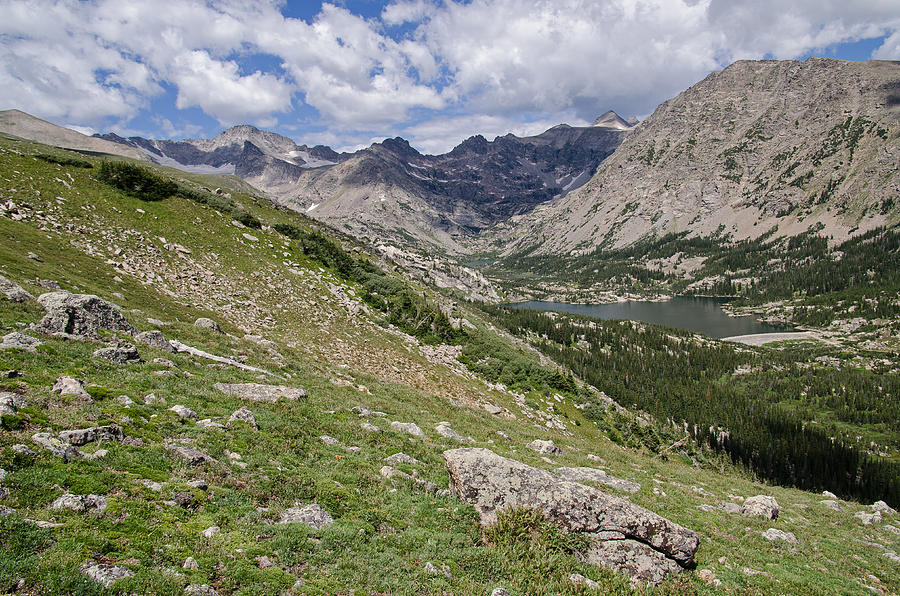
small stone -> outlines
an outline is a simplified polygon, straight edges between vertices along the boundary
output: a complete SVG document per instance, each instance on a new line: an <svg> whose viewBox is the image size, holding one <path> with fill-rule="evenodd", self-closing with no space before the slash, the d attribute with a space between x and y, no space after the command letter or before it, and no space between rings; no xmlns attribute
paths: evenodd
<svg viewBox="0 0 900 596"><path fill-rule="evenodd" d="M589 579L580 574L576 573L572 573L569 577L569 581L574 584L578 586L582 586L589 589L594 590L599 590L602 588L598 582Z"/></svg>
<svg viewBox="0 0 900 596"><path fill-rule="evenodd" d="M896 535L900 536L900 528L897 527L889 524L884 524L886 525L882 526L884 530L885 530Z"/></svg>
<svg viewBox="0 0 900 596"><path fill-rule="evenodd" d="M1 275L0 276L0 293L3 293L8 300L15 302L24 302L34 300L34 296L22 288L21 286Z"/></svg>
<svg viewBox="0 0 900 596"><path fill-rule="evenodd" d="M225 426L208 418L206 419L202 419L197 421L197 425L202 427L214 429L223 430Z"/></svg>
<svg viewBox="0 0 900 596"><path fill-rule="evenodd" d="M192 557L187 557L182 566L183 569L190 570L194 571L199 570L199 566L196 560Z"/></svg>
<svg viewBox="0 0 900 596"><path fill-rule="evenodd" d="M424 571L432 574L439 575L443 575L448 578L452 578L452 574L450 573L449 568L446 564L441 564L440 569L431 562L427 561L423 567Z"/></svg>
<svg viewBox="0 0 900 596"><path fill-rule="evenodd" d="M152 491L156 492L160 492L164 488L164 484L147 479L137 479L136 482L143 485Z"/></svg>
<svg viewBox="0 0 900 596"><path fill-rule="evenodd" d="M380 475L384 477L389 479L397 477L406 479L410 479L413 477L408 474L390 466L383 466L380 470Z"/></svg>
<svg viewBox="0 0 900 596"><path fill-rule="evenodd" d="M763 537L770 541L785 541L789 543L795 544L799 543L793 533L780 530L773 528L771 528L762 533Z"/></svg>
<svg viewBox="0 0 900 596"><path fill-rule="evenodd" d="M472 442L458 434L455 430L450 427L449 423L445 422L436 424L435 428L436 432L443 437L451 439L461 443L467 443Z"/></svg>
<svg viewBox="0 0 900 596"><path fill-rule="evenodd" d="M870 514L863 512L858 512L853 516L861 521L863 525L870 525L874 523L880 523L882 520L882 515L880 511L875 511L874 513Z"/></svg>
<svg viewBox="0 0 900 596"><path fill-rule="evenodd" d="M493 589L490 596L511 596L509 592L504 588L500 587L496 587L498 588Z"/></svg>
<svg viewBox="0 0 900 596"><path fill-rule="evenodd" d="M129 407L135 403L129 396L125 395L121 395L116 398L116 400L118 403L126 407Z"/></svg>
<svg viewBox="0 0 900 596"><path fill-rule="evenodd" d="M414 423L406 423L394 421L390 425L391 429L396 432L405 432L413 436L424 439L425 435L421 428Z"/></svg>
<svg viewBox="0 0 900 596"><path fill-rule="evenodd" d="M775 498L770 496L762 495L758 495L746 499L743 504L742 509L742 514L747 515L761 517L765 519L774 520L778 519L780 508Z"/></svg>
<svg viewBox="0 0 900 596"><path fill-rule="evenodd" d="M16 404L17 395L10 392L0 392L0 415L16 415L18 408Z"/></svg>
<svg viewBox="0 0 900 596"><path fill-rule="evenodd" d="M29 448L25 445L21 444L15 444L12 446L12 450L23 455L32 456L37 456L37 453Z"/></svg>
<svg viewBox="0 0 900 596"><path fill-rule="evenodd" d="M498 415L502 413L503 409L493 404L487 403L483 403L482 408L487 412L492 415Z"/></svg>
<svg viewBox="0 0 900 596"><path fill-rule="evenodd" d="M222 333L220 326L216 322L209 318L201 317L194 322L194 326L196 327L213 331L217 333Z"/></svg>
<svg viewBox="0 0 900 596"><path fill-rule="evenodd" d="M321 441L327 445L336 445L340 442L339 441L333 437L327 436L328 435L323 435L319 437L320 442Z"/></svg>
<svg viewBox="0 0 900 596"><path fill-rule="evenodd" d="M717 579L714 572L708 569L702 569L697 572L698 578L705 583L711 585L717 587L721 586L721 580Z"/></svg>
<svg viewBox="0 0 900 596"><path fill-rule="evenodd" d="M838 497L833 493L829 491L826 490L822 492L822 495L830 499L837 499Z"/></svg>
<svg viewBox="0 0 900 596"><path fill-rule="evenodd" d="M197 419L198 416L196 412L182 405L176 405L168 409L176 414L179 418L184 419Z"/></svg>
<svg viewBox="0 0 900 596"><path fill-rule="evenodd" d="M497 430L499 431L496 431L496 434L503 438L507 440L510 440L510 436L505 432L501 430Z"/></svg>
<svg viewBox="0 0 900 596"><path fill-rule="evenodd" d="M165 448L184 460L191 465L201 465L205 463L214 463L217 461L207 454L197 449L183 445L175 444L167 444Z"/></svg>
<svg viewBox="0 0 900 596"><path fill-rule="evenodd" d="M0 350L11 349L20 349L32 353L36 353L36 347L43 345L43 342L28 335L18 332L12 332L2 337L0 344Z"/></svg>
<svg viewBox="0 0 900 596"><path fill-rule="evenodd" d="M59 433L59 438L63 441L75 446L82 446L88 443L99 441L122 442L124 438L124 434L120 426L113 425L106 425L108 426L93 427L82 429L63 431Z"/></svg>
<svg viewBox="0 0 900 596"><path fill-rule="evenodd" d="M143 399L145 405L153 405L157 404L162 405L166 405L166 400L151 393L151 394L146 395Z"/></svg>
<svg viewBox="0 0 900 596"><path fill-rule="evenodd" d="M93 352L93 357L102 360L118 365L122 365L137 364L143 362L136 348L133 344L121 344L117 346L98 349Z"/></svg>
<svg viewBox="0 0 900 596"><path fill-rule="evenodd" d="M184 592L185 596L218 596L217 591L212 587L206 584L190 584L184 588Z"/></svg>
<svg viewBox="0 0 900 596"><path fill-rule="evenodd" d="M381 433L382 431L379 427L369 423L363 423L360 425L363 430L374 433Z"/></svg>
<svg viewBox="0 0 900 596"><path fill-rule="evenodd" d="M360 417L370 417L374 415L373 411L367 407L358 405L350 409L354 412Z"/></svg>
<svg viewBox="0 0 900 596"><path fill-rule="evenodd" d="M228 424L243 422L248 424L258 430L258 425L252 412L246 407L242 407L233 413L232 413L228 420Z"/></svg>
<svg viewBox="0 0 900 596"><path fill-rule="evenodd" d="M109 505L104 497L96 495L86 495L64 494L58 498L48 507L53 510L69 509L75 511L81 512L90 509L95 509L99 513L103 513Z"/></svg>
<svg viewBox="0 0 900 596"><path fill-rule="evenodd" d="M208 485L206 481L201 479L196 479L188 482L188 485L194 488L205 491L208 489Z"/></svg>
<svg viewBox="0 0 900 596"><path fill-rule="evenodd" d="M152 363L158 364L170 368L174 368L176 367L175 363L170 360L162 358L153 358Z"/></svg>
<svg viewBox="0 0 900 596"><path fill-rule="evenodd" d="M883 556L888 559L896 563L900 563L900 557L897 553L892 551L888 551L888 552L883 553Z"/></svg>
<svg viewBox="0 0 900 596"><path fill-rule="evenodd" d="M727 513L732 514L742 514L742 508L739 504L731 502L724 501L720 503L720 507Z"/></svg>
<svg viewBox="0 0 900 596"><path fill-rule="evenodd" d="M139 333L134 337L135 341L146 345L155 348L171 353L175 353L177 351L174 347L159 330L152 330Z"/></svg>
<svg viewBox="0 0 900 596"><path fill-rule="evenodd" d="M259 569L267 569L275 566L275 565L268 556L257 556L256 559Z"/></svg>
<svg viewBox="0 0 900 596"><path fill-rule="evenodd" d="M89 403L91 401L91 397L85 389L84 381L70 376L62 376L57 378L51 390L52 393L63 395L73 395Z"/></svg>
<svg viewBox="0 0 900 596"><path fill-rule="evenodd" d="M879 500L872 504L871 507L873 511L882 513L892 515L897 513L897 511L891 507L883 500Z"/></svg>
<svg viewBox="0 0 900 596"><path fill-rule="evenodd" d="M556 446L552 440L535 440L525 445L526 447L542 454L561 454L562 450L557 446Z"/></svg>
<svg viewBox="0 0 900 596"><path fill-rule="evenodd" d="M843 511L843 507L838 501L834 500L827 499L825 500L821 500L819 503L835 511L839 512Z"/></svg>
<svg viewBox="0 0 900 596"><path fill-rule="evenodd" d="M126 578L134 576L134 573L125 567L98 563L94 562L89 562L81 567L80 571L84 575L108 588L112 586L117 581Z"/></svg>
<svg viewBox="0 0 900 596"><path fill-rule="evenodd" d="M315 503L300 507L297 505L284 511L278 523L280 524L299 523L306 525L314 529L318 530L332 524L334 520L331 515L324 510L320 505Z"/></svg>
<svg viewBox="0 0 900 596"><path fill-rule="evenodd" d="M382 460L390 464L400 464L421 465L422 462L404 453L401 452L387 457Z"/></svg>
<svg viewBox="0 0 900 596"><path fill-rule="evenodd" d="M199 533L203 536L208 539L212 538L219 535L221 531L220 527L216 526L212 526Z"/></svg>

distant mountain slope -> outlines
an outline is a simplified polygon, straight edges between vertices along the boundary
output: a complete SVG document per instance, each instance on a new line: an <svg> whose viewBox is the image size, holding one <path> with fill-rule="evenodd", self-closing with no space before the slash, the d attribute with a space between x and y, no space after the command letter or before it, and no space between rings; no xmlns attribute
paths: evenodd
<svg viewBox="0 0 900 596"><path fill-rule="evenodd" d="M13 109L0 112L0 131L15 136L49 145L75 150L114 154L137 159L146 159L143 152L125 147L120 144L82 134L76 131L53 124L30 115L22 111Z"/></svg>
<svg viewBox="0 0 900 596"><path fill-rule="evenodd" d="M355 234L375 240L410 243L453 253L465 252L463 245L481 230L510 217L526 213L539 204L572 191L588 181L600 163L611 154L627 135L630 125L610 111L591 127L556 126L541 134L522 138L509 134L489 142L481 134L468 139L444 155L422 155L400 137L387 140L351 154L339 154L327 147L298 145L286 137L247 126L232 127L212 140L161 141L136 137L125 139L109 133L102 138L144 150L154 162L195 172L235 174L269 194L280 203Z"/></svg>
<svg viewBox="0 0 900 596"><path fill-rule="evenodd" d="M646 235L686 230L698 235L729 234L734 238L756 237L777 225L779 234L796 234L818 223L837 238L899 219L900 193L900 62L853 62L814 58L804 61L741 61L717 72L657 108L654 114L635 127L613 156L604 162L593 179L579 190L494 229L485 242L508 252L560 253L581 252L601 245L624 246Z"/></svg>

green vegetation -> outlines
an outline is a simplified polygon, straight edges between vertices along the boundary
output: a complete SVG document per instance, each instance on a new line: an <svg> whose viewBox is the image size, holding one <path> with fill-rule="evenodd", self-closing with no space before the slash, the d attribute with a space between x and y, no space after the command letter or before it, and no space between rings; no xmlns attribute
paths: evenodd
<svg viewBox="0 0 900 596"><path fill-rule="evenodd" d="M93 168L93 164L91 162L84 160L70 157L47 154L36 154L35 157L49 163L57 164L63 166L77 167L80 168L89 169Z"/></svg>
<svg viewBox="0 0 900 596"><path fill-rule="evenodd" d="M161 201L177 193L178 187L176 183L147 169L129 162L119 162L103 161L98 172L98 179L103 182L134 197L147 201Z"/></svg>

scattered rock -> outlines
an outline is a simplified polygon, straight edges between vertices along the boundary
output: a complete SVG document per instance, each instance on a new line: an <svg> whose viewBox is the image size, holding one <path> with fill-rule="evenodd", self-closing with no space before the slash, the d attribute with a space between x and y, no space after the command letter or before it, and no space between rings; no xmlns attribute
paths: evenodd
<svg viewBox="0 0 900 596"><path fill-rule="evenodd" d="M237 384L215 383L214 388L223 393L243 399L260 402L276 402L281 398L294 401L300 399L304 399L308 396L307 391L303 389L285 386L267 385L254 383L241 383Z"/></svg>
<svg viewBox="0 0 900 596"><path fill-rule="evenodd" d="M891 507L885 502L880 500L872 504L871 507L873 511L882 513L892 515L897 513L897 511Z"/></svg>
<svg viewBox="0 0 900 596"><path fill-rule="evenodd" d="M146 395L143 399L144 405L153 405L157 404L162 405L167 405L165 398L158 397L153 393Z"/></svg>
<svg viewBox="0 0 900 596"><path fill-rule="evenodd" d="M218 536L221 532L220 526L212 526L200 532L201 535L208 539Z"/></svg>
<svg viewBox="0 0 900 596"><path fill-rule="evenodd" d="M780 530L775 528L771 528L762 533L762 536L769 541L783 541L794 544L798 544L798 541L793 533Z"/></svg>
<svg viewBox="0 0 900 596"><path fill-rule="evenodd" d="M25 445L21 444L15 444L12 446L12 450L23 455L32 456L37 456L37 453L29 448Z"/></svg>
<svg viewBox="0 0 900 596"><path fill-rule="evenodd" d="M325 435L323 435L319 437L320 442L321 441L327 445L337 445L339 442L336 438Z"/></svg>
<svg viewBox="0 0 900 596"><path fill-rule="evenodd" d="M34 300L34 296L22 288L21 286L1 275L0 276L0 291L5 295L7 299L16 302L24 302Z"/></svg>
<svg viewBox="0 0 900 596"><path fill-rule="evenodd" d="M400 464L421 465L422 462L404 453L401 452L384 458L384 461L390 464Z"/></svg>
<svg viewBox="0 0 900 596"><path fill-rule="evenodd" d="M716 495L702 487L698 486L690 486L691 491L702 496L707 497L715 497Z"/></svg>
<svg viewBox="0 0 900 596"><path fill-rule="evenodd" d="M0 350L9 349L21 349L32 353L36 353L36 347L43 345L43 342L28 335L18 332L12 332L2 337L0 344Z"/></svg>
<svg viewBox="0 0 900 596"><path fill-rule="evenodd" d="M428 561L423 567L423 570L428 573L436 575L443 575L448 578L452 578L452 574L450 573L449 568L446 564L441 564L441 568L436 567L432 562Z"/></svg>
<svg viewBox="0 0 900 596"><path fill-rule="evenodd" d="M43 294L37 300L44 308L47 314L33 327L35 331L48 335L58 335L68 338L83 339L81 338L100 339L99 330L104 329L134 335L137 331L114 305L94 295L84 294L73 294L63 291Z"/></svg>
<svg viewBox="0 0 900 596"><path fill-rule="evenodd" d="M64 441L75 446L82 446L88 443L99 441L122 442L124 438L124 433L120 426L113 425L94 427L82 429L63 431L59 433L59 438Z"/></svg>
<svg viewBox="0 0 900 596"><path fill-rule="evenodd" d="M297 505L284 511L278 523L281 524L298 523L306 525L314 529L318 530L332 524L334 520L331 515L324 510L320 505L314 503L301 507Z"/></svg>
<svg viewBox="0 0 900 596"><path fill-rule="evenodd" d="M206 584L190 584L184 588L184 592L185 596L218 596L217 591L212 587Z"/></svg>
<svg viewBox="0 0 900 596"><path fill-rule="evenodd" d="M199 490L207 491L208 487L207 482L201 479L196 479L188 482L188 485Z"/></svg>
<svg viewBox="0 0 900 596"><path fill-rule="evenodd" d="M496 521L498 511L510 507L526 507L540 510L548 521L560 524L566 531L586 533L593 540L589 560L623 570L642 580L652 582L676 569L690 564L700 541L697 534L628 501L584 485L564 480L551 473L499 456L487 449L463 448L443 452L452 488L462 501L474 505L481 517L481 523L486 526Z"/></svg>
<svg viewBox="0 0 900 596"><path fill-rule="evenodd" d="M89 402L92 401L89 393L85 390L84 381L70 376L60 376L55 382L51 390L54 393L62 395L73 395Z"/></svg>
<svg viewBox="0 0 900 596"><path fill-rule="evenodd" d="M882 515L880 511L875 511L874 513L870 514L863 512L858 512L853 516L861 521L863 525L870 525L874 523L880 523L882 520Z"/></svg>
<svg viewBox="0 0 900 596"><path fill-rule="evenodd" d="M421 428L414 423L406 423L395 421L390 424L391 429L396 432L405 432L416 437L424 439L425 435Z"/></svg>
<svg viewBox="0 0 900 596"><path fill-rule="evenodd" d="M267 569L275 566L275 563L271 561L271 559L267 556L263 555L261 556L257 556L256 559L259 569Z"/></svg>
<svg viewBox="0 0 900 596"><path fill-rule="evenodd" d="M435 429L438 434L442 436L456 441L460 443L467 443L472 442L463 437L450 427L449 423L445 422L441 422L435 426Z"/></svg>
<svg viewBox="0 0 900 596"><path fill-rule="evenodd" d="M605 471L593 468L583 467L576 467L574 468L564 467L554 469L554 472L562 478L573 482L584 483L588 482L601 484L624 492L635 493L641 489L640 484L626 480L607 475Z"/></svg>
<svg viewBox="0 0 900 596"><path fill-rule="evenodd" d="M822 492L822 495L830 499L837 499L838 497L833 493L829 491L826 490Z"/></svg>
<svg viewBox="0 0 900 596"><path fill-rule="evenodd" d="M139 333L135 337L135 341L139 342L148 346L162 350L171 353L175 353L176 351L174 347L159 330L152 330Z"/></svg>
<svg viewBox="0 0 900 596"><path fill-rule="evenodd" d="M503 408L502 408L490 403L482 403L482 408L487 412L492 415L498 415L503 412Z"/></svg>
<svg viewBox="0 0 900 596"><path fill-rule="evenodd" d="M225 426L208 418L206 419L202 419L197 421L197 425L202 427L223 430Z"/></svg>
<svg viewBox="0 0 900 596"><path fill-rule="evenodd" d="M196 420L198 418L198 414L191 409L179 404L169 407L169 410L175 413L179 418L184 419L192 419Z"/></svg>
<svg viewBox="0 0 900 596"><path fill-rule="evenodd" d="M129 396L125 395L121 395L116 398L117 402L127 408L135 404L135 403Z"/></svg>
<svg viewBox="0 0 900 596"><path fill-rule="evenodd" d="M698 578L705 583L712 586L720 587L722 584L721 580L717 579L715 573L708 569L702 569L697 572Z"/></svg>
<svg viewBox="0 0 900 596"><path fill-rule="evenodd" d="M117 365L137 364L143 362L136 348L133 344L120 344L116 346L98 349L93 352L93 357L98 359L107 361Z"/></svg>
<svg viewBox="0 0 900 596"><path fill-rule="evenodd" d="M108 508L108 503L104 497L92 494L86 495L64 494L58 498L48 507L53 510L69 509L75 511L82 512L91 509L95 509L98 513L102 513Z"/></svg>
<svg viewBox="0 0 900 596"><path fill-rule="evenodd" d="M252 412L248 408L244 406L232 413L228 420L228 424L240 422L244 422L252 426L253 428L258 429L258 425Z"/></svg>
<svg viewBox="0 0 900 596"><path fill-rule="evenodd" d="M380 470L380 474L381 476L389 479L398 477L405 479L410 479L413 477L408 474L390 466L383 466Z"/></svg>
<svg viewBox="0 0 900 596"><path fill-rule="evenodd" d="M147 479L137 479L136 482L146 487L150 490L154 492L160 492L164 488L164 484Z"/></svg>
<svg viewBox="0 0 900 596"><path fill-rule="evenodd" d="M601 590L601 587L599 583L584 576L580 574L576 573L572 573L569 577L570 582L577 586L583 587L592 590Z"/></svg>
<svg viewBox="0 0 900 596"><path fill-rule="evenodd" d="M900 536L900 528L897 527L889 524L884 524L883 529L896 535Z"/></svg>
<svg viewBox="0 0 900 596"><path fill-rule="evenodd" d="M504 588L500 587L496 587L498 588L493 589L490 596L511 596L509 592Z"/></svg>
<svg viewBox="0 0 900 596"><path fill-rule="evenodd" d="M556 446L552 440L535 440L525 445L526 447L544 455L551 454L561 454L562 450L557 446Z"/></svg>
<svg viewBox="0 0 900 596"><path fill-rule="evenodd" d="M15 415L20 406L19 405L20 397L16 394L9 392L0 392L0 414L5 415Z"/></svg>
<svg viewBox="0 0 900 596"><path fill-rule="evenodd" d="M217 461L207 454L195 448L183 445L169 443L165 447L177 456L185 460L188 464L197 466L206 463L214 463Z"/></svg>
<svg viewBox="0 0 900 596"><path fill-rule="evenodd" d="M196 327L213 331L217 333L222 333L220 326L216 322L209 318L201 317L194 322L194 326Z"/></svg>
<svg viewBox="0 0 900 596"><path fill-rule="evenodd" d="M499 430L495 433L499 436L507 440L510 440L510 436L505 432L501 430Z"/></svg>
<svg viewBox="0 0 900 596"><path fill-rule="evenodd" d="M67 462L78 456L84 455L74 447L53 434L45 432L33 434L32 440L41 447L49 451L53 455L61 458Z"/></svg>
<svg viewBox="0 0 900 596"><path fill-rule="evenodd" d="M773 520L777 520L780 509L778 503L774 497L762 495L759 495L745 499L741 511L744 515L757 516L766 519Z"/></svg>
<svg viewBox="0 0 900 596"><path fill-rule="evenodd" d="M126 578L134 576L134 573L125 567L99 563L91 561L81 567L80 572L84 575L108 588L112 586L117 581Z"/></svg>
<svg viewBox="0 0 900 596"><path fill-rule="evenodd" d="M897 553L892 551L888 551L888 552L883 553L883 556L888 559L896 563L900 563L900 557Z"/></svg>
<svg viewBox="0 0 900 596"><path fill-rule="evenodd" d="M742 508L740 504L724 501L720 503L721 509L730 514L742 514Z"/></svg>
<svg viewBox="0 0 900 596"><path fill-rule="evenodd" d="M360 425L363 430L374 433L380 433L383 431L378 426L365 422Z"/></svg>

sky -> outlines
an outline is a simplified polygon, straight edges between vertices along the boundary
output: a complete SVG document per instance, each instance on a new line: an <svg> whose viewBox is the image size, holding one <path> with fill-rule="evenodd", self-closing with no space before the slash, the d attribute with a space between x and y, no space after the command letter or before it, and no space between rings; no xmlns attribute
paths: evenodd
<svg viewBox="0 0 900 596"><path fill-rule="evenodd" d="M803 59L813 55L852 60L900 59L900 0L336 0L332 2L256 0L0 0L0 109L17 109L84 133L104 132L158 138L209 138L236 124L250 124L288 136L300 144L324 144L349 151L397 135L425 153L443 153L471 135L535 134L557 124L586 125L611 108L624 117L647 117L659 103L738 59Z"/></svg>

